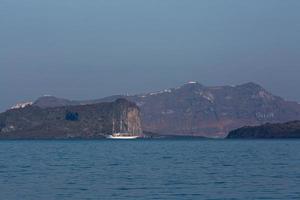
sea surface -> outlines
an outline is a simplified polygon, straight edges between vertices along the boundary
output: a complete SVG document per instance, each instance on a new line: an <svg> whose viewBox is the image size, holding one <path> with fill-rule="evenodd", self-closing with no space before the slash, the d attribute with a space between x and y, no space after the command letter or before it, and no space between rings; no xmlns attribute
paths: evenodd
<svg viewBox="0 0 300 200"><path fill-rule="evenodd" d="M300 140L200 140L183 139L179 140L134 140L130 141L110 140L97 140L45 141L41 140L23 141L0 141L0 199L6 200L15 199L43 200L50 199L70 199L74 200L89 199L176 199L208 199L213 200L222 199L300 199Z"/></svg>

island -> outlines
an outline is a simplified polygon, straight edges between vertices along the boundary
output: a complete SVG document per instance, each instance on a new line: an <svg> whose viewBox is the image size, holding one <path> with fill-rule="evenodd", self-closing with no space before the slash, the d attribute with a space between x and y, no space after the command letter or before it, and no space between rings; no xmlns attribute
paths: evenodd
<svg viewBox="0 0 300 200"><path fill-rule="evenodd" d="M227 138L230 139L254 139L258 138L265 139L279 138L277 139L284 138L300 138L300 121L289 121L291 122L281 123L273 123L275 124L268 123L258 126L246 126L232 131L228 134Z"/></svg>

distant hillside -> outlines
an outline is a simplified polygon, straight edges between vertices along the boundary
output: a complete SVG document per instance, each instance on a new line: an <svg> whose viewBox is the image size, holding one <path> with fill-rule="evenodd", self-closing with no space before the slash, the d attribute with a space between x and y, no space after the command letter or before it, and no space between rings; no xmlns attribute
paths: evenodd
<svg viewBox="0 0 300 200"><path fill-rule="evenodd" d="M291 121L293 122L282 123L272 124L268 123L260 126L249 127L249 126L238 129L230 132L228 136L226 137L229 139L239 138L240 139L250 139L263 138L267 139L274 138L300 138L300 121Z"/></svg>
<svg viewBox="0 0 300 200"><path fill-rule="evenodd" d="M63 105L96 104L96 103L113 101L121 97L136 103L140 107L143 124L143 129L148 132L152 132L167 135L207 136L208 137L225 137L229 131L248 125L259 125L268 122L276 123L277 122L284 122L294 120L300 120L300 105L295 102L290 102L272 94L257 84L249 82L245 84L234 86L228 86L208 87L196 82L190 82L177 88L173 88L155 92L128 96L118 95L96 100L80 101L73 101L61 99L53 97L44 97L36 101L34 105L41 107L55 107Z"/></svg>
<svg viewBox="0 0 300 200"><path fill-rule="evenodd" d="M41 97L34 102L34 105L39 107L42 108L60 107L62 106L79 105L80 105L80 102L78 101L73 101L66 99L53 97L53 96L46 95L46 96Z"/></svg>
<svg viewBox="0 0 300 200"><path fill-rule="evenodd" d="M12 109L0 114L0 139L54 139L77 138L100 138L115 132L127 132L133 135L141 135L142 133L139 108L135 104L123 99L119 99L114 102L108 103L101 103L89 105L63 106L52 108L43 108L33 105L29 105L23 108L16 109Z"/></svg>

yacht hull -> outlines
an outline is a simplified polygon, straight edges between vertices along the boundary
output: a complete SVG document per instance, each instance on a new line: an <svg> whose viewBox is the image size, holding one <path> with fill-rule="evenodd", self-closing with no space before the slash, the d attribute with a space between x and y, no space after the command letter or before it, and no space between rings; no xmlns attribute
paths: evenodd
<svg viewBox="0 0 300 200"><path fill-rule="evenodd" d="M110 135L106 137L109 139L118 139L125 140L136 139L139 137L137 136L116 136Z"/></svg>

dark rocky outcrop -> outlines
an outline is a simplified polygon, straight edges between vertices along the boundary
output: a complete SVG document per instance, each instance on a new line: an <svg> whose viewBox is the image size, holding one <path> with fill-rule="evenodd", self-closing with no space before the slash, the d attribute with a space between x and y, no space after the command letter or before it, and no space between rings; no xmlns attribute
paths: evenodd
<svg viewBox="0 0 300 200"><path fill-rule="evenodd" d="M252 82L235 86L228 86L208 87L196 82L190 82L180 87L145 94L125 96L119 95L108 97L102 99L86 101L68 101L61 99L52 99L51 103L40 99L33 104L42 107L50 107L64 105L69 103L70 105L91 104L113 101L121 97L136 103L140 108L144 131L157 133L163 135L180 135L195 136L218 137L225 137L229 131L248 125L260 125L269 122L273 123L290 121L295 120L300 120L300 107L299 103L287 101L277 96L273 95L259 85Z"/></svg>
<svg viewBox="0 0 300 200"><path fill-rule="evenodd" d="M63 106L51 108L41 108L34 105L19 109L12 109L0 114L0 139L55 139L78 138L100 138L112 133L113 132L127 132L133 135L141 135L142 133L139 108L135 104L123 99L119 99L114 102L108 103L100 103L88 105L67 106Z"/></svg>
<svg viewBox="0 0 300 200"><path fill-rule="evenodd" d="M230 132L227 137L229 139L254 139L259 138L263 139L278 138L300 138L300 121L292 121L290 122L284 123L280 123L272 124L268 123L260 126L256 126L250 127L249 126L237 129Z"/></svg>

